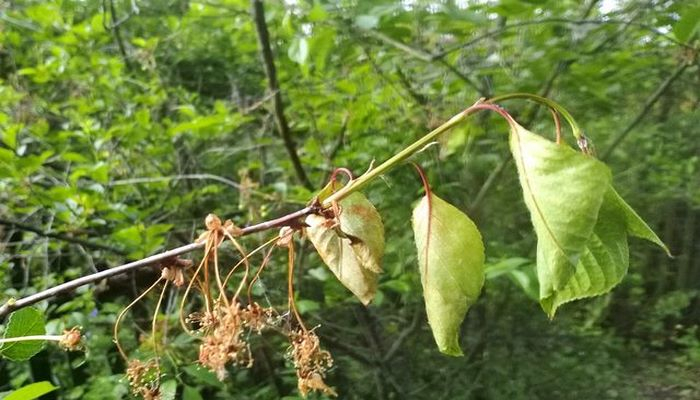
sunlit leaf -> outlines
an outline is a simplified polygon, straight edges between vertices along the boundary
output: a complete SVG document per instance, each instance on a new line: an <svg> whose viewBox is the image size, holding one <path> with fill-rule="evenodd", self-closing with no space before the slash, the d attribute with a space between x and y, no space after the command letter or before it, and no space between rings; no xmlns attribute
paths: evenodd
<svg viewBox="0 0 700 400"><path fill-rule="evenodd" d="M428 319L436 342L440 351L449 355L458 356L463 354L458 341L460 327L469 307L476 302L484 282L484 246L479 232L475 225L464 213L432 193L429 202L427 196L423 197L413 212L413 227L418 254L419 265Z"/></svg>
<svg viewBox="0 0 700 400"><path fill-rule="evenodd" d="M292 42L288 50L288 55L291 60L299 64L305 64L307 60L309 53L309 49L308 40L304 37L295 37Z"/></svg>
<svg viewBox="0 0 700 400"><path fill-rule="evenodd" d="M12 392L3 399L6 400L31 400L36 399L48 393L55 391L58 387L53 386L50 382L46 381L42 381L27 385L23 387Z"/></svg>
<svg viewBox="0 0 700 400"><path fill-rule="evenodd" d="M26 336L41 335L45 335L45 322L43 313L34 308L28 307L16 311L10 314L6 329L3 337L6 339ZM14 361L22 361L30 358L41 350L45 342L42 340L32 340L4 343L0 349L0 355Z"/></svg>

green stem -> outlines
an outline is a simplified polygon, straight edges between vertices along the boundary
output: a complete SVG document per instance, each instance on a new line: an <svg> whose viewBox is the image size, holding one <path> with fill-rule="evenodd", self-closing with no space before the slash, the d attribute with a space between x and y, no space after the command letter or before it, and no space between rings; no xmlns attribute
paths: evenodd
<svg viewBox="0 0 700 400"><path fill-rule="evenodd" d="M459 113L443 124L427 134L384 162L356 179L351 181L342 188L323 200L322 205L329 206L334 202L340 201L352 193L361 189L374 179L379 176L385 173L423 148L443 133L451 129L463 121L477 110L472 106Z"/></svg>
<svg viewBox="0 0 700 400"><path fill-rule="evenodd" d="M63 335L28 335L30 336L25 336L6 338L0 339L0 344L17 342L26 341L59 341L59 342L63 339Z"/></svg>
<svg viewBox="0 0 700 400"><path fill-rule="evenodd" d="M557 103L549 99L535 94L525 93L513 93L499 96L487 100L486 103L495 103L510 99L523 98L545 105L560 114L569 124L572 130L573 135L578 141L584 136L581 129L572 116L567 110Z"/></svg>

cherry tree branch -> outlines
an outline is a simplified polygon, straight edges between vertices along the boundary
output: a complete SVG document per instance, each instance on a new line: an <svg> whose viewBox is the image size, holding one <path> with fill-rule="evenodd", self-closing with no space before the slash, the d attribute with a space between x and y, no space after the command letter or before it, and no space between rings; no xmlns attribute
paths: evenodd
<svg viewBox="0 0 700 400"><path fill-rule="evenodd" d="M159 263L167 259L204 248L205 242L195 242L180 247L150 256L140 260L131 262L96 273L84 276L17 300L10 300L0 307L0 320L14 310L29 306L57 295L104 279L125 273L138 268ZM301 218L320 211L320 205L316 204L304 208L281 217L246 227L241 229L241 236L248 235L284 226L299 226Z"/></svg>
<svg viewBox="0 0 700 400"><path fill-rule="evenodd" d="M270 43L269 33L265 19L263 0L251 0L252 11L260 48L260 52L263 62L269 90L273 95L273 100L274 116L278 131L283 140L284 144L289 156L297 177L302 184L309 189L314 188L304 169L296 149L296 145L292 137L292 133L285 115L281 92L280 91L274 59Z"/></svg>

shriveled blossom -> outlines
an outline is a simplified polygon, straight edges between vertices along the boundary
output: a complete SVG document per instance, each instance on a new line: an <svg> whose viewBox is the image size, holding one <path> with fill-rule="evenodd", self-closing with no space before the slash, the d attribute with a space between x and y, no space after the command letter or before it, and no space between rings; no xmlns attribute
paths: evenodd
<svg viewBox="0 0 700 400"><path fill-rule="evenodd" d="M198 330L204 332L214 327L217 322L217 316L212 312L205 311L201 312L195 312L190 314L186 319L187 323L196 325Z"/></svg>
<svg viewBox="0 0 700 400"><path fill-rule="evenodd" d="M159 390L159 383L160 373L157 364L154 359L144 363L140 360L134 359L129 361L126 372L126 376L129 382L131 388L132 394L139 396L145 399L151 399L156 400L160 399Z"/></svg>
<svg viewBox="0 0 700 400"><path fill-rule="evenodd" d="M184 271L189 268L194 264L191 260L182 259L178 257L173 257L163 261L161 264L161 277L166 280L172 282L175 286L180 287L185 284L185 276Z"/></svg>
<svg viewBox="0 0 700 400"><path fill-rule="evenodd" d="M71 351L79 349L81 345L81 341L82 337L80 330L77 326L69 330L64 330L62 338L59 342L59 346L67 350L71 350Z"/></svg>
<svg viewBox="0 0 700 400"><path fill-rule="evenodd" d="M331 368L333 364L333 360L329 352L321 349L318 336L312 331L300 331L290 334L291 346L289 354L292 358L297 375L299 392L304 396L313 391L318 391L331 396L337 396L336 391L324 382L327 370Z"/></svg>
<svg viewBox="0 0 700 400"><path fill-rule="evenodd" d="M272 308L264 308L255 302L250 304L244 309L242 311L242 319L245 326L252 331L254 331L259 334L263 329L272 325L276 314L275 310Z"/></svg>
<svg viewBox="0 0 700 400"><path fill-rule="evenodd" d="M226 365L230 364L246 367L252 366L253 360L250 348L244 337L244 325L242 317L242 310L238 304L232 304L231 306L217 305L214 310L216 321L205 333L200 346L199 363L217 374L218 379L223 380L227 376Z"/></svg>

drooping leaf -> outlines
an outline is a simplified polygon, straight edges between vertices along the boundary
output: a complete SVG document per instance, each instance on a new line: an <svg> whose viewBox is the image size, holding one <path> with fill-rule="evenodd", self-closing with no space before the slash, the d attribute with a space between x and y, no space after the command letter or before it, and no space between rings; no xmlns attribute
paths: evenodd
<svg viewBox="0 0 700 400"><path fill-rule="evenodd" d="M564 145L558 145L529 131L513 122L510 138L510 147L515 160L526 205L529 210L538 240L537 247L537 268L540 287L540 298L547 298L557 291L563 289L573 274L596 224L600 207L611 180L609 169L601 162Z"/></svg>
<svg viewBox="0 0 700 400"><path fill-rule="evenodd" d="M308 226L306 230L307 235L324 262L336 276L338 280L366 305L372 301L376 292L377 284L377 273L363 267L351 247L349 239L340 237L334 227L335 221L316 215L309 215L305 221Z"/></svg>
<svg viewBox="0 0 700 400"><path fill-rule="evenodd" d="M413 211L413 227L418 254L419 265L428 319L436 342L440 351L448 355L459 356L463 354L458 341L460 327L469 307L476 302L484 282L484 248L481 236L475 225L464 213L432 193L430 199L426 194Z"/></svg>
<svg viewBox="0 0 700 400"><path fill-rule="evenodd" d="M45 322L43 314L38 310L31 307L27 307L16 311L10 314L4 336L5 339L19 337L45 334ZM4 343L0 349L0 355L14 361L23 361L30 358L41 350L45 342L42 340L32 340Z"/></svg>
<svg viewBox="0 0 700 400"><path fill-rule="evenodd" d="M560 305L568 302L583 298L592 297L606 293L622 281L627 272L629 265L628 235L635 236L646 239L660 246L668 253L667 247L649 227L619 195L610 185L600 209L597 223L577 266L574 274L564 287L547 297L541 299L541 305L551 319Z"/></svg>
<svg viewBox="0 0 700 400"><path fill-rule="evenodd" d="M306 231L308 236L323 260L340 281L344 285L366 305L373 299L377 286L378 274L381 270L381 262L384 251L384 229L381 218L375 208L363 194L355 192L339 202L340 214L337 221L316 215L307 216L306 222L309 226Z"/></svg>
<svg viewBox="0 0 700 400"><path fill-rule="evenodd" d="M339 218L341 231L350 238L350 244L355 254L363 267L377 273L381 272L381 265L384 252L385 241L384 234L384 227L380 216L376 209L368 199L360 193L353 193L340 202L340 214Z"/></svg>
<svg viewBox="0 0 700 400"><path fill-rule="evenodd" d="M50 382L46 381L42 381L27 385L23 387L12 392L3 399L6 400L31 400L36 399L46 394L56 390L58 387L53 386Z"/></svg>
<svg viewBox="0 0 700 400"><path fill-rule="evenodd" d="M616 204L624 215L628 234L632 236L644 239L656 244L664 250L669 257L672 257L670 250L668 248L646 223L622 198L611 186L609 193L605 196L610 196L610 201Z"/></svg>

